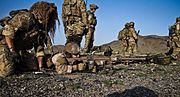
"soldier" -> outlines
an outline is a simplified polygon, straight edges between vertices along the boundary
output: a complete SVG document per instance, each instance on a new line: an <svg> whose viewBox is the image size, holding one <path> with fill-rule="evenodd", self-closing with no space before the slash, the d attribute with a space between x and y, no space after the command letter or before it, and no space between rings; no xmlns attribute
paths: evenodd
<svg viewBox="0 0 180 97"><path fill-rule="evenodd" d="M12 53L10 53L8 48L6 44L4 36L2 35L3 29L4 28L0 29L0 64L1 62L0 67L0 77L4 77L10 75L13 71L13 67L14 63L13 62L13 58L11 56ZM6 17L0 20L0 24L3 28L5 26L10 18L11 17Z"/></svg>
<svg viewBox="0 0 180 97"><path fill-rule="evenodd" d="M64 0L64 2L62 8L62 19L64 26L66 39L66 44L70 42L76 42L79 46L80 44L81 43L84 32L87 25L87 19L86 6L84 0Z"/></svg>
<svg viewBox="0 0 180 97"><path fill-rule="evenodd" d="M176 23L169 28L169 37L168 44L169 50L168 54L171 54L173 58L177 59L176 58L176 57L180 52L180 18L178 18L180 17L176 18Z"/></svg>
<svg viewBox="0 0 180 97"><path fill-rule="evenodd" d="M74 72L78 71L81 72L86 70L87 69L87 65L82 61L84 60L73 60L73 62L69 62L68 59L69 58L80 58L80 48L78 44L73 42L69 42L71 43L67 43L65 47L65 49L63 53L59 53L53 56L52 59L53 64L55 64L55 67L58 74L65 74ZM96 70L95 66L93 66L92 72L95 72Z"/></svg>
<svg viewBox="0 0 180 97"><path fill-rule="evenodd" d="M88 21L88 31L85 35L85 44L84 51L86 52L90 52L90 50L93 46L94 38L95 27L97 24L97 20L95 14L94 14L99 7L98 6L94 4L90 4L90 10L87 11Z"/></svg>
<svg viewBox="0 0 180 97"><path fill-rule="evenodd" d="M180 17L176 18L176 24L175 22L176 28L176 32L177 30L179 34L180 32Z"/></svg>
<svg viewBox="0 0 180 97"><path fill-rule="evenodd" d="M128 45L129 35L128 36L129 30L129 23L126 23L124 28L122 28L124 29L120 31L118 36L118 40L122 40L121 41L123 47L122 51L124 55L125 55L128 49Z"/></svg>
<svg viewBox="0 0 180 97"><path fill-rule="evenodd" d="M3 54L10 53L13 55L13 59L18 56L19 56L23 57L23 53L24 54L29 50L33 48L34 48L36 55L38 63L39 70L41 70L43 65L44 49L44 45L48 46L52 45L50 42L48 34L49 32L52 36L52 40L55 32L56 20L58 20L57 8L53 3L43 2L44 1L40 2L34 3L30 9L31 10L23 10L11 11L10 14L11 18L7 23L3 29L4 29L1 34L5 36L5 43L8 48L8 50L7 52L3 52ZM7 60L7 61L11 62L11 60L6 58L5 56L3 60ZM22 63L20 66L23 65ZM13 64L10 65L13 66ZM45 44L48 43L50 44ZM5 72L5 67L4 70Z"/></svg>
<svg viewBox="0 0 180 97"><path fill-rule="evenodd" d="M134 25L135 23L134 22L130 22L129 25L129 32L128 36L129 34L128 45L128 50L129 54L133 54L137 52L137 39L138 41L137 32L135 30Z"/></svg>

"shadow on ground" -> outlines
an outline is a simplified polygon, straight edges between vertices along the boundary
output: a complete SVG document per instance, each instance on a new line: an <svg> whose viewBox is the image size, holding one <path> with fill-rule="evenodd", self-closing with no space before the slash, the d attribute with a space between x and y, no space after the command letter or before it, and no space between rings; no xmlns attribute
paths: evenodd
<svg viewBox="0 0 180 97"><path fill-rule="evenodd" d="M158 95L153 91L145 87L141 86L136 86L138 87L135 87L131 89L127 89L121 93L117 92L111 93L113 94L109 94L105 97L158 97Z"/></svg>

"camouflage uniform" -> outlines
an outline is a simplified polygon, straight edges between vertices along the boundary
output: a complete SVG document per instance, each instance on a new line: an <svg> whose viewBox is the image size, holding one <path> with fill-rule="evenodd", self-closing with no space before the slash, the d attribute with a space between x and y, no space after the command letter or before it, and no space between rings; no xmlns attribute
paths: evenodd
<svg viewBox="0 0 180 97"><path fill-rule="evenodd" d="M86 6L84 0L64 0L64 2L62 8L62 20L64 25L66 40L67 38L66 43L73 42L75 42L80 45L81 41L82 41L82 37L84 33L86 25L87 25L87 19Z"/></svg>
<svg viewBox="0 0 180 97"><path fill-rule="evenodd" d="M7 46L4 38L3 37L0 41L0 77L4 77L9 75L13 73L14 70L13 65L14 67L13 59L10 52L9 51L8 47ZM2 37L2 29L0 29L0 34Z"/></svg>
<svg viewBox="0 0 180 97"><path fill-rule="evenodd" d="M170 27L169 32L169 37L168 46L170 49L169 53L173 55L174 56L175 56L180 53L180 18L178 18L177 17L176 22L173 26Z"/></svg>
<svg viewBox="0 0 180 97"><path fill-rule="evenodd" d="M90 4L90 10L87 11L88 21L88 31L85 35L85 48L84 46L85 49L83 50L87 50L84 52L89 52L92 47L93 47L94 37L95 27L97 24L97 20L95 14L94 16L94 11L95 13L96 9L98 9L98 6L94 4Z"/></svg>
<svg viewBox="0 0 180 97"><path fill-rule="evenodd" d="M56 24L57 16L56 11L57 13L57 10L53 3L49 3L45 2L41 1L43 2L38 2L34 4L33 5L30 10L23 10L11 11L10 13L11 17L7 22L4 27L2 33L3 36L5 36L6 44L8 46L9 52L4 52L4 54L6 54L10 53L16 55L16 56L13 56L13 59L19 55L22 60L23 63L21 64L20 63L20 67L24 67L21 65L26 65L28 64L23 64L24 63L28 63L27 62L23 62L24 61L23 59L27 58L27 50L34 48L39 65L40 64L44 62L42 62L42 58L44 55L44 46L45 44L48 46L49 40L47 39L48 33L49 32L54 32L54 24ZM43 17L40 18L40 13L44 13L46 19L43 19ZM39 58L41 57L41 59L39 62ZM40 10L44 10L45 11L38 11ZM43 6L45 8L43 9L42 8ZM38 7L39 7L41 8L37 8ZM17 63L16 66L18 65ZM46 11L45 9L46 7ZM51 18L50 16L51 14Z"/></svg>
<svg viewBox="0 0 180 97"><path fill-rule="evenodd" d="M58 74L64 74L76 72L82 72L87 71L95 73L96 71L96 67L95 63L91 62L93 63L90 65L86 65L88 64L82 61L84 60L78 60L68 61L68 58L72 58L70 59L76 58L80 58L80 49L78 44L73 42L69 42L71 43L67 43L65 47L64 53L60 53L56 54L52 57L52 61L54 65L55 63L55 68Z"/></svg>
<svg viewBox="0 0 180 97"><path fill-rule="evenodd" d="M78 44L73 42L69 42L71 43L67 43L65 47L64 53L59 53L53 56L52 59L53 64L55 64L55 67L58 74L62 74L71 73L77 71L81 71L85 70L86 65L81 61L77 60L79 61L74 61L73 63L69 63L67 59L68 58L72 58L74 54L75 55L77 56L75 57L79 57L79 55L80 49Z"/></svg>
<svg viewBox="0 0 180 97"><path fill-rule="evenodd" d="M128 45L129 35L128 36L129 30L129 23L126 23L125 26L125 28L122 28L124 29L120 31L118 37L119 41L120 39L123 47L122 52L125 54L126 53L128 49Z"/></svg>
<svg viewBox="0 0 180 97"><path fill-rule="evenodd" d="M175 23L176 27L176 32L177 30L179 34L180 32L180 17L176 18L176 25Z"/></svg>
<svg viewBox="0 0 180 97"><path fill-rule="evenodd" d="M21 50L28 50L34 47L32 46L35 46L35 51L37 52L36 54L37 58L39 56L44 56L44 49L43 49L44 47L43 40L36 40L37 38L35 37L41 36L39 37L43 36L36 30L38 29L33 27L38 25L35 23L35 19L34 19L32 14L30 12L22 11L18 13L13 17L13 18L9 20L7 26L6 24L2 33L5 36L12 38L14 41L14 45L16 50L19 50L16 52L19 52ZM28 28L26 29L23 28ZM40 42L38 43L35 42Z"/></svg>
<svg viewBox="0 0 180 97"><path fill-rule="evenodd" d="M134 22L130 22L130 24L128 36L129 37L128 42L128 50L129 54L133 54L137 52L137 39L138 41L137 32L135 30L134 26Z"/></svg>

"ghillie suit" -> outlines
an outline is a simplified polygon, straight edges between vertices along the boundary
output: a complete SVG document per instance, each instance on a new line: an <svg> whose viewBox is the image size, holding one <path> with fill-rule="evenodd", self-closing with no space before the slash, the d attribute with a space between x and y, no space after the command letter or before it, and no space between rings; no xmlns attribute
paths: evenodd
<svg viewBox="0 0 180 97"><path fill-rule="evenodd" d="M71 42L75 42L80 45L85 29L85 28L87 25L87 19L86 6L84 0L64 0L64 2L62 6L62 19L64 26L66 38L67 40L66 39L66 44Z"/></svg>
<svg viewBox="0 0 180 97"><path fill-rule="evenodd" d="M22 64L24 65L28 65L23 63L23 60L26 53L27 55L27 50L33 49L34 48L36 55L36 56L38 59L39 68L41 68L43 63L42 61L44 54L44 48L45 44L48 48L51 48L52 45L51 40L53 40L55 32L56 26L56 22L58 19L57 7L53 3L43 2L44 1L40 2L34 3L30 9L31 10L21 10L11 11L10 14L11 18L6 24L2 33L5 37L6 43L9 49L10 53L16 53L13 55L19 55L22 60L22 63L18 68L23 68ZM49 35L50 33L50 37Z"/></svg>

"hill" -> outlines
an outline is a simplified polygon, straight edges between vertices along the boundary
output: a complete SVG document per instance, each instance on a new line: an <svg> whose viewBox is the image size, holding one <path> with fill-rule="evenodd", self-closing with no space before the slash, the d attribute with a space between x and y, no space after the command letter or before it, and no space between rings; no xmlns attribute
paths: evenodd
<svg viewBox="0 0 180 97"><path fill-rule="evenodd" d="M143 52L143 54L148 53L164 53L168 51L168 49L166 45L167 45L167 41L168 37L166 36L162 36L151 35L147 36L138 36L138 53L142 54ZM110 46L113 50L113 52L120 52L121 54L122 48L121 41L117 40L111 42L109 43L101 45L104 46Z"/></svg>

